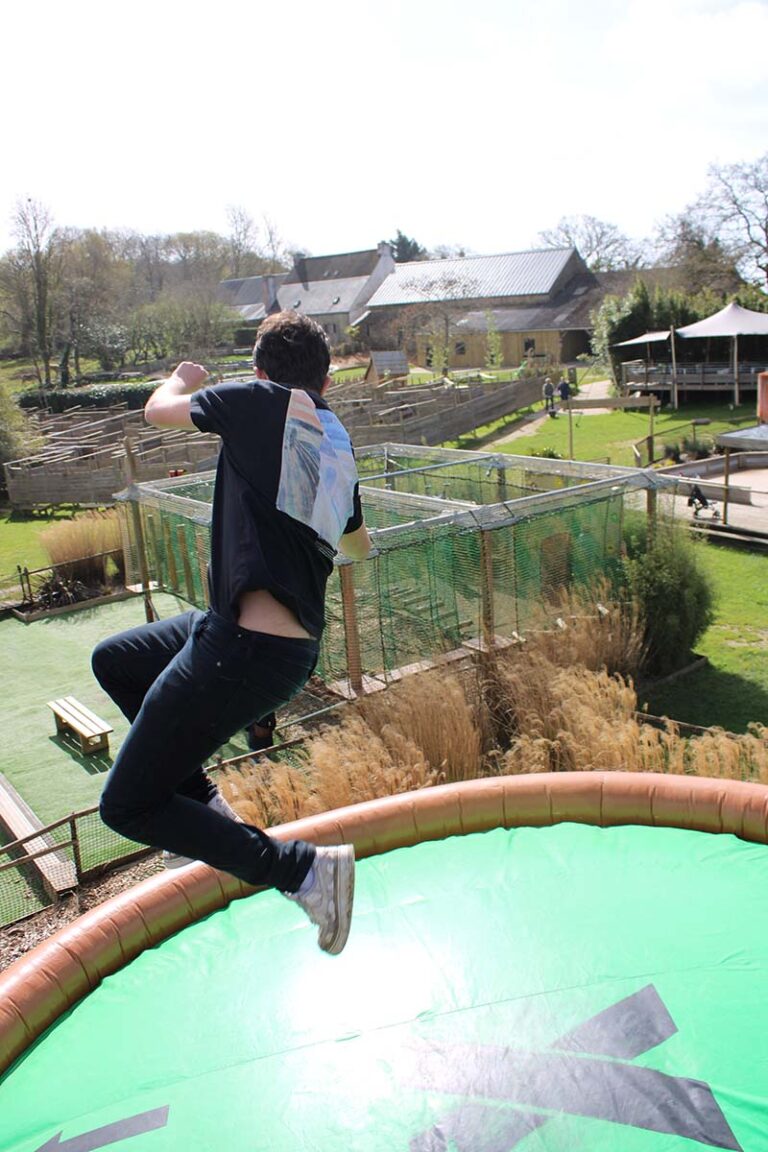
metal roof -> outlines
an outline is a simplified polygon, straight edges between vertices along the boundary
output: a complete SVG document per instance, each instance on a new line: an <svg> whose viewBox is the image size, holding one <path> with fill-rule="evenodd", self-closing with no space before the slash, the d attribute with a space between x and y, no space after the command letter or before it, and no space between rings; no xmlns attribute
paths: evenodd
<svg viewBox="0 0 768 1152"><path fill-rule="evenodd" d="M736 430L714 436L716 445L726 448L741 450L751 450L768 451L768 423L762 423L755 426Z"/></svg>
<svg viewBox="0 0 768 1152"><path fill-rule="evenodd" d="M468 299L518 296L547 295L552 292L566 264L577 254L574 248L550 248L508 254L413 262L398 264L368 302L370 307Z"/></svg>

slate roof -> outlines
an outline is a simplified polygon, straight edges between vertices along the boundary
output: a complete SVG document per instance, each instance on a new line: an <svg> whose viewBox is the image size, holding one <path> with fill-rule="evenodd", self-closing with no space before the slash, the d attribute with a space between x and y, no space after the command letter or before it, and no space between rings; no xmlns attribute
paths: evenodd
<svg viewBox="0 0 768 1152"><path fill-rule="evenodd" d="M403 305L437 301L503 297L547 295L552 292L567 264L575 257L580 260L574 248L548 248L507 254L414 262L399 264L367 302L370 308L391 305Z"/></svg>
<svg viewBox="0 0 768 1152"><path fill-rule="evenodd" d="M222 302L238 310L244 320L259 321L267 315L272 304L281 310L296 310L309 315L349 314L364 291L380 259L380 251L375 249L357 252L317 257L299 257L291 271L270 276L257 276L226 280L219 285L218 295Z"/></svg>
<svg viewBox="0 0 768 1152"><path fill-rule="evenodd" d="M620 272L602 273L584 273L571 280L566 289L545 304L519 307L490 309L498 332L592 330L591 316L608 294L622 296L629 291L638 274L634 269ZM485 311L470 311L455 326L467 332L486 332L487 323Z"/></svg>
<svg viewBox="0 0 768 1152"><path fill-rule="evenodd" d="M268 295L281 285L286 278L287 273L277 273L266 276L265 275L225 280L220 283L218 289L218 298L227 305L240 309L247 306L260 305L264 306Z"/></svg>
<svg viewBox="0 0 768 1152"><path fill-rule="evenodd" d="M369 275L359 277L340 279L332 279L302 283L291 281L282 284L278 291L278 302L281 310L295 310L310 315L346 314L350 312L356 300L368 282Z"/></svg>
<svg viewBox="0 0 768 1152"><path fill-rule="evenodd" d="M376 267L380 255L377 249L315 257L303 256L296 259L294 266L287 275L288 283L310 283L329 280L344 280L369 277Z"/></svg>

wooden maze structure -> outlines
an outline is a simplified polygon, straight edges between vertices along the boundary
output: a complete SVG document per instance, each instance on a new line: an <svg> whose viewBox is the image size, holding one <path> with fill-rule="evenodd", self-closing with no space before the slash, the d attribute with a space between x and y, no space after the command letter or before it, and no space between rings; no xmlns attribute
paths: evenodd
<svg viewBox="0 0 768 1152"><path fill-rule="evenodd" d="M129 479L143 482L212 467L219 447L218 437L187 430L161 430L146 426L142 412L120 405L101 410L72 409L59 415L37 412L32 415L42 447L28 456L3 465L10 503L16 511L30 511L59 504L75 504L83 507L108 505L130 476L126 467L125 437L130 437L135 466ZM438 446L534 403L540 397L541 383L537 378L503 382L470 379L460 382L440 378L416 387L405 377L378 381L341 382L330 387L328 398L347 428L356 447L392 442Z"/></svg>
<svg viewBox="0 0 768 1152"><path fill-rule="evenodd" d="M504 382L483 378L480 372L461 381L439 378L424 384L415 384L405 377L332 384L327 393L329 402L347 428L356 447L392 442L435 446L450 441L532 404L540 399L542 382L538 377Z"/></svg>
<svg viewBox="0 0 768 1152"><path fill-rule="evenodd" d="M58 504L74 504L82 506L102 506L113 502L114 495L127 481L125 439L130 438L135 465L135 479L142 481L157 479L181 472L193 472L202 466L211 467L219 448L219 438L194 431L153 429L145 423L142 411L118 406L102 410L76 410L57 415L38 413L34 416L42 447L31 456L4 464L5 477L10 503L16 511L29 511Z"/></svg>

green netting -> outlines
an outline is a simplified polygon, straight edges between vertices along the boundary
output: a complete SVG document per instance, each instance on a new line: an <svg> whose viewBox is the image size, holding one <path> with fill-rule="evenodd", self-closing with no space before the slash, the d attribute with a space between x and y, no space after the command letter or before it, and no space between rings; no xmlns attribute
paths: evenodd
<svg viewBox="0 0 768 1152"><path fill-rule="evenodd" d="M358 461L365 518L374 535L376 550L369 560L347 567L347 589L343 589L339 562L328 585L327 621L318 668L322 681L338 689L359 691L365 676L388 680L392 674L466 646L492 643L526 627L543 605L556 602L564 588L587 585L604 576L610 579L620 558L624 517L646 521L653 479L646 473L594 464L393 445L361 450ZM199 607L206 607L213 473L137 485L123 494L130 579L142 584L145 577ZM674 491L658 494L655 503L660 514L674 514Z"/></svg>

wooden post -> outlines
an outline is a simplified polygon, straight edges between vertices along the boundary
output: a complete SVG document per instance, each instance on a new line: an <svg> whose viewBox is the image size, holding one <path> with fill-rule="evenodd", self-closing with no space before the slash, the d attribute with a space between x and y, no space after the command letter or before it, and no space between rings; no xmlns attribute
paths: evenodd
<svg viewBox="0 0 768 1152"><path fill-rule="evenodd" d="M728 521L728 507L729 489L730 467L730 448L726 447L725 452L724 483L723 512L722 521L723 525L727 525Z"/></svg>
<svg viewBox="0 0 768 1152"><path fill-rule="evenodd" d="M162 588L165 584L162 560L162 553L158 541L154 516L148 512L146 517L147 523L147 533L154 564L153 565L156 574L158 585Z"/></svg>
<svg viewBox="0 0 768 1152"><path fill-rule="evenodd" d="M655 488L648 488L646 496L647 526L647 534L648 546L651 547L655 541L656 531L657 505L657 492Z"/></svg>
<svg viewBox="0 0 768 1152"><path fill-rule="evenodd" d="M679 407L678 400L677 377L676 351L675 346L675 332L674 327L670 327L670 334L671 359L672 367L671 391L673 407L676 411Z"/></svg>
<svg viewBox="0 0 768 1152"><path fill-rule="evenodd" d="M505 503L508 498L506 476L506 468L502 466L497 466L497 478L498 498L500 503Z"/></svg>
<svg viewBox="0 0 768 1152"><path fill-rule="evenodd" d="M487 530L480 531L481 588L482 637L486 652L492 651L495 646L495 624L494 601L493 566L492 533Z"/></svg>
<svg viewBox="0 0 768 1152"><path fill-rule="evenodd" d="M185 530L183 525L179 524L176 529L178 545L183 564L186 593L186 597L189 603L195 604L194 582L192 570L190 562Z"/></svg>
<svg viewBox="0 0 768 1152"><path fill-rule="evenodd" d="M69 824L72 844L76 878L79 884L81 882L83 871L82 857L77 822L76 813L71 813L69 819Z"/></svg>
<svg viewBox="0 0 768 1152"><path fill-rule="evenodd" d="M339 566L339 572L341 587L347 669L352 690L358 695L363 695L363 676L359 629L358 625L352 564L345 563Z"/></svg>
<svg viewBox="0 0 768 1152"><path fill-rule="evenodd" d="M138 554L139 568L146 620L149 624L159 619L151 598L149 575L139 503L131 498L130 503L132 521ZM125 451L127 476L130 487L136 484L136 465L130 437L126 436L123 443Z"/></svg>
<svg viewBox="0 0 768 1152"><path fill-rule="evenodd" d="M568 424L569 428L569 459L574 461L573 430L573 423L570 396L567 401Z"/></svg>
<svg viewBox="0 0 768 1152"><path fill-rule="evenodd" d="M654 421L655 399L654 397L650 397L651 401L649 408L649 427L648 444L649 464L653 463L655 451L654 448Z"/></svg>
<svg viewBox="0 0 768 1152"><path fill-rule="evenodd" d="M205 551L205 544L200 535L199 532L195 531L195 542L198 565L202 588L203 600L207 608L209 604L208 569L208 563Z"/></svg>
<svg viewBox="0 0 768 1152"><path fill-rule="evenodd" d="M733 359L734 375L734 403L737 408L740 404L740 391L739 378L738 355L738 333L734 337Z"/></svg>
<svg viewBox="0 0 768 1152"><path fill-rule="evenodd" d="M167 520L162 520L162 533L164 545L167 556L169 575L169 583L170 587L174 592L178 591L178 576L172 544L172 539L170 530L170 526Z"/></svg>

